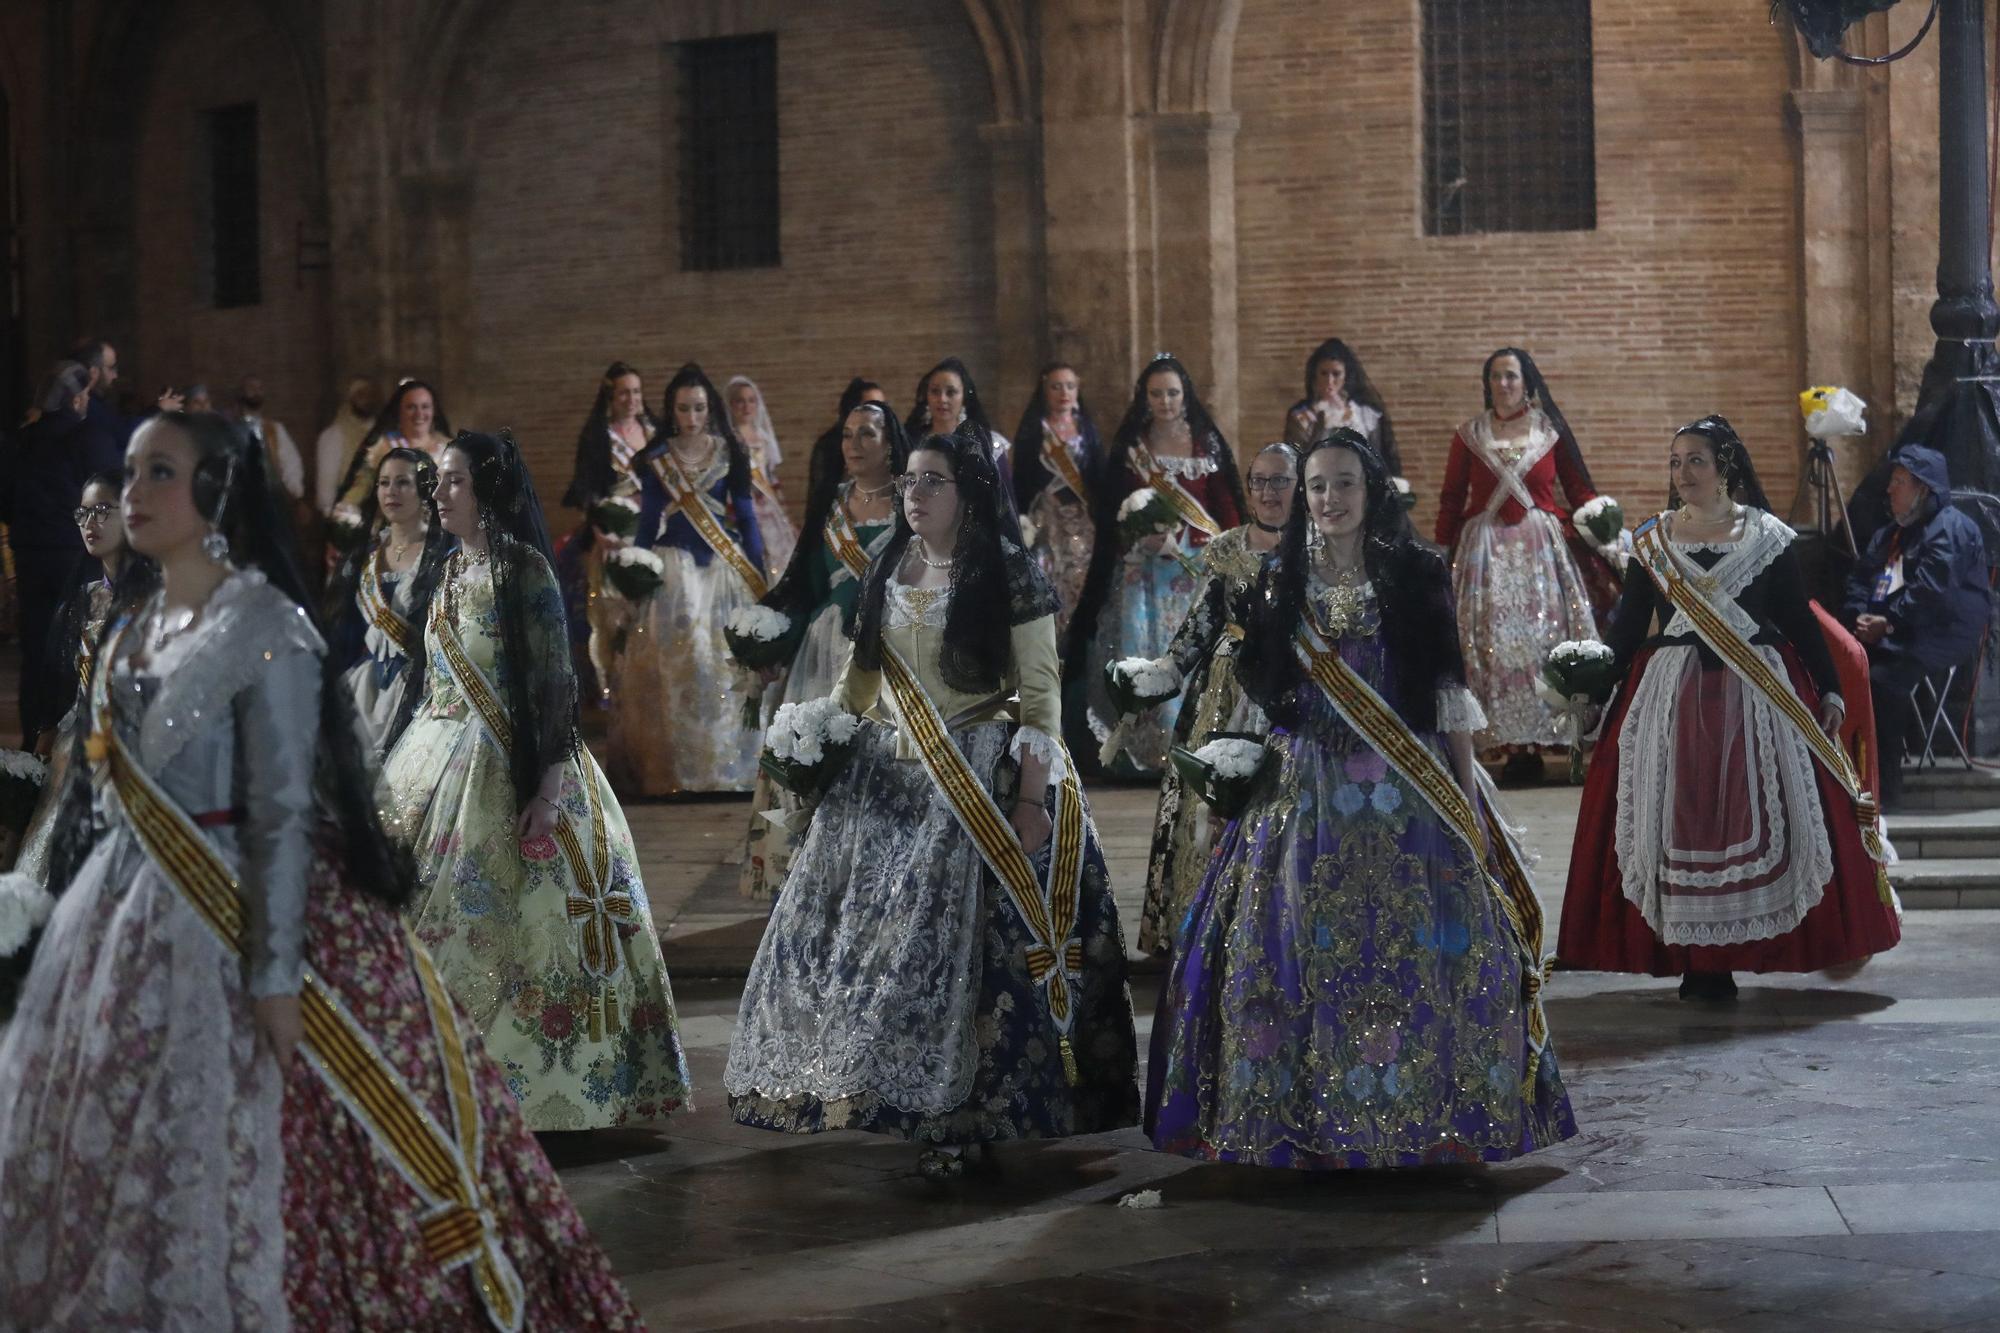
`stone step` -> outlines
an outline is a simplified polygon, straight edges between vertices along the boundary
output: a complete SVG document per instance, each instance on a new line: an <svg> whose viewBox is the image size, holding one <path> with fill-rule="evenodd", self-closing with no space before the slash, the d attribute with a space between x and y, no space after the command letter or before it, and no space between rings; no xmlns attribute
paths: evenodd
<svg viewBox="0 0 2000 1333"><path fill-rule="evenodd" d="M1904 776L1904 807L1910 811L1968 810L1985 808L2000 809L2000 772L1967 768L1954 761L1923 769L1906 768Z"/></svg>
<svg viewBox="0 0 2000 1333"><path fill-rule="evenodd" d="M1903 861L1890 868L1889 876L1905 908L1913 910L1948 909L2000 909L2000 861L1981 857L1952 857L1946 858Z"/></svg>
<svg viewBox="0 0 2000 1333"><path fill-rule="evenodd" d="M1899 856L1911 860L2000 857L2000 807L1956 810L1937 810L1888 816L1886 820L1889 836Z"/></svg>

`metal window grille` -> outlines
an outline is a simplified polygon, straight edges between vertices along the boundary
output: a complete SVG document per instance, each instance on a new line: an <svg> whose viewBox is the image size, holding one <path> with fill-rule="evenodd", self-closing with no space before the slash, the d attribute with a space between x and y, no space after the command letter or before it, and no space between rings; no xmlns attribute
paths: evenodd
<svg viewBox="0 0 2000 1333"><path fill-rule="evenodd" d="M1424 81L1425 231L1431 235L1595 229L1596 221L1591 14L1589 0L1422 0Z"/></svg>
<svg viewBox="0 0 2000 1333"><path fill-rule="evenodd" d="M210 177L207 225L213 304L218 308L257 305L261 300L258 135L257 106L253 102L206 111Z"/></svg>
<svg viewBox="0 0 2000 1333"><path fill-rule="evenodd" d="M780 263L776 38L773 33L680 43L680 208L682 269L719 270L775 266Z"/></svg>

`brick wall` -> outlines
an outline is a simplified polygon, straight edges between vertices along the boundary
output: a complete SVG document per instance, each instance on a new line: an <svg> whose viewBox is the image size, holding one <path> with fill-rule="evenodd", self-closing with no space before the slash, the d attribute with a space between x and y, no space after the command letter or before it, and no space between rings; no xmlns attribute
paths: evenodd
<svg viewBox="0 0 2000 1333"><path fill-rule="evenodd" d="M1779 510L1789 507L1796 473L1799 346L1796 133L1786 125L1786 37L1769 25L1765 7L1736 0L1688 0L1672 6L1594 5L1598 226L1595 232L1427 239L1421 226L1421 66L1416 3L1329 6L1310 0L1261 0L1245 7L1236 52L1239 305L1244 446L1278 435L1284 407L1299 394L1304 353L1324 336L1342 336L1356 348L1388 403L1427 528L1454 425L1480 408L1479 365L1493 348L1514 342L1533 352L1577 433L1596 480L1634 514L1664 502L1664 456L1671 427L1706 411L1723 410L1745 435Z"/></svg>
<svg viewBox="0 0 2000 1333"><path fill-rule="evenodd" d="M763 386L786 457L784 478L794 511L803 505L809 442L829 423L839 389L857 372L882 381L901 412L921 371L948 353L964 356L978 377L995 363L990 194L976 128L992 118L988 77L960 6L912 0L777 6L783 267L718 273L680 271L676 201L668 192L675 161L669 58L650 34L633 34L634 7L596 0L571 5L514 5L468 60L475 198L470 236L473 385L442 385L456 424L512 425L524 440L545 495L559 495L568 477L574 441L605 364L622 358L643 370L651 404L680 362L698 359L718 385L742 372Z"/></svg>
<svg viewBox="0 0 2000 1333"><path fill-rule="evenodd" d="M302 91L290 55L258 5L246 0L219 0L189 9L158 53L148 107L139 132L136 335L120 347L120 358L148 403L162 385L207 381L218 409L233 401L235 383L248 372L264 378L269 415L284 423L309 456L327 391L324 273L298 271L298 238L313 192L312 155ZM201 110L254 101L258 107L260 226L262 301L253 306L216 310L197 287L197 217L207 143Z"/></svg>

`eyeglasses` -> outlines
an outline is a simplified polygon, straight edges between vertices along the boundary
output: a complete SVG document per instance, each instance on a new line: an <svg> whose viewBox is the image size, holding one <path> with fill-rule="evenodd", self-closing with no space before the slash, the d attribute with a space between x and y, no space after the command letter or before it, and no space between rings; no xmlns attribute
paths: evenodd
<svg viewBox="0 0 2000 1333"><path fill-rule="evenodd" d="M1260 476L1252 475L1246 479L1246 486L1251 492L1270 491L1279 492L1293 487L1296 483L1296 478L1289 476Z"/></svg>
<svg viewBox="0 0 2000 1333"><path fill-rule="evenodd" d="M936 497L944 488L956 485L955 479L930 472L920 474L901 474L894 479L897 492L907 497L912 496L921 500Z"/></svg>
<svg viewBox="0 0 2000 1333"><path fill-rule="evenodd" d="M117 510L117 506L106 504L79 506L73 510L73 518L78 527L94 521L101 523Z"/></svg>

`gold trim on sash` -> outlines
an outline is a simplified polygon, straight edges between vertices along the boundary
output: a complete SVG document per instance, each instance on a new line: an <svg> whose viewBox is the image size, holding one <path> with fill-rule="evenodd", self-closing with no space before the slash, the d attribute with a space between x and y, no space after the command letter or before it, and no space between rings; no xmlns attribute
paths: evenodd
<svg viewBox="0 0 2000 1333"><path fill-rule="evenodd" d="M1296 645L1310 675L1346 723L1370 745L1407 781L1474 855L1487 886L1523 953L1523 975L1531 1056L1524 1082L1532 1084L1548 1032L1541 993L1551 961L1544 953L1545 922L1540 903L1516 845L1489 810L1484 820L1438 756L1418 739L1384 699L1344 662L1309 619L1300 628Z"/></svg>
<svg viewBox="0 0 2000 1333"><path fill-rule="evenodd" d="M823 530L828 546L857 580L865 577L870 562L868 554L860 542L857 530L837 501L830 512Z"/></svg>
<svg viewBox="0 0 2000 1333"><path fill-rule="evenodd" d="M446 1271L467 1265L490 1321L509 1333L522 1329L526 1290L505 1251L477 1176L481 1153L479 1115L469 1065L455 1015L429 958L404 925L412 965L429 999L456 1137L442 1129L332 989L307 964L301 976L302 1053L337 1102L356 1119L429 1210L419 1224L429 1256ZM237 879L179 806L145 773L111 723L108 690L100 680L93 703L96 722L93 751L144 850L225 947L238 956L243 953L246 910Z"/></svg>
<svg viewBox="0 0 2000 1333"><path fill-rule="evenodd" d="M1784 681L1712 604L1694 582L1681 573L1661 531L1660 517L1656 516L1640 526L1634 536L1634 548L1652 580L1675 609L1686 615L1699 637L1744 682L1764 697L1792 727L1809 751L1852 801L1865 848L1877 866L1877 888L1885 904L1893 901L1885 869L1887 853L1880 836L1877 802L1862 786L1847 753L1818 724L1790 684Z"/></svg>
<svg viewBox="0 0 2000 1333"><path fill-rule="evenodd" d="M685 516L705 543L735 571L749 590L753 600L760 600L770 591L764 572L754 565L734 539L724 530L708 507L708 497L689 481L668 448L654 456L651 461L657 475L667 493L669 510L677 510Z"/></svg>
<svg viewBox="0 0 2000 1333"><path fill-rule="evenodd" d="M1073 937L1079 914L1079 889L1086 830L1081 788L1065 755L1066 774L1057 787L1050 871L1046 884L1038 883L1029 858L1014 831L948 734L945 722L912 670L886 641L881 646L884 679L889 686L900 726L913 742L923 765L989 869L993 872L1035 941L1026 949L1026 964L1035 982L1044 987L1067 1079L1073 1087L1080 1082L1070 1035L1074 1019L1072 992L1082 971L1081 941Z"/></svg>
<svg viewBox="0 0 2000 1333"><path fill-rule="evenodd" d="M1141 446L1128 455L1129 465L1144 482L1167 499L1185 523L1212 538L1221 534L1223 530L1202 505L1173 474L1166 470L1149 449Z"/></svg>
<svg viewBox="0 0 2000 1333"><path fill-rule="evenodd" d="M357 586L357 601L366 619L388 639L405 658L413 656L416 648L416 638L412 627L406 619L394 609L392 602L384 592L379 580L378 562L383 558L379 548L363 564Z"/></svg>
<svg viewBox="0 0 2000 1333"><path fill-rule="evenodd" d="M1089 489L1071 453L1068 445L1045 429L1042 442L1043 460L1087 509L1092 502Z"/></svg>
<svg viewBox="0 0 2000 1333"><path fill-rule="evenodd" d="M617 976L624 959L617 931L620 922L636 922L635 904L629 893L610 890L611 863L607 822L589 773L578 783L586 806L591 845L587 854L568 809L558 806L553 839L577 886L565 904L568 918L579 925L578 952L584 968L592 975L607 980ZM504 707L492 685L468 655L446 612L443 598L434 599L430 631L455 681L504 755L511 749L512 729ZM616 995L607 989L602 992L604 1011L591 1010L591 1040L601 1040L605 1032L615 1033L620 1027Z"/></svg>

